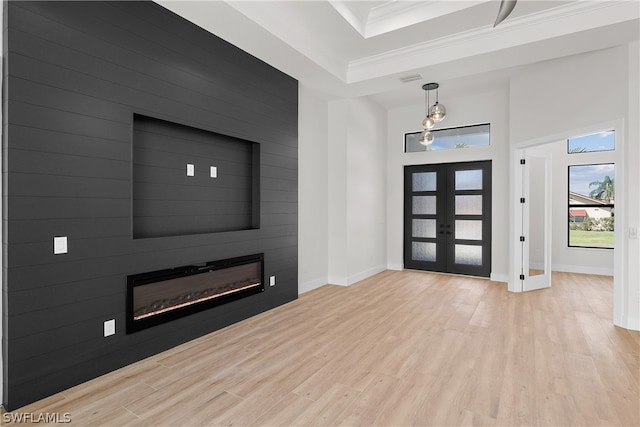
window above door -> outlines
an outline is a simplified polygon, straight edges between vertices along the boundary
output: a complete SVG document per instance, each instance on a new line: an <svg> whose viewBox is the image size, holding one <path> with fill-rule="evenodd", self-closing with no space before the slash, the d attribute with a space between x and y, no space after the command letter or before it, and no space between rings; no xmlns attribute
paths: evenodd
<svg viewBox="0 0 640 427"><path fill-rule="evenodd" d="M477 125L440 129L435 129L430 131L434 136L433 142L427 146L422 144L419 140L421 132L404 133L404 152L409 153L436 150L462 149L466 148L490 145L490 124L479 124Z"/></svg>

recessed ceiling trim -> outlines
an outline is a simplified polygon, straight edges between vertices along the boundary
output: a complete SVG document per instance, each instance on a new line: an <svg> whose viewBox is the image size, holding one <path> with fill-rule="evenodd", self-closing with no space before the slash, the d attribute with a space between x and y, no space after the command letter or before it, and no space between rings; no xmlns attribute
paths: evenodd
<svg viewBox="0 0 640 427"><path fill-rule="evenodd" d="M491 0L465 0L455 1L432 0L428 1L402 2L394 1L390 1L378 6L372 8L365 26L364 34L365 38L369 38L396 30L425 21L440 17L449 14L486 2Z"/></svg>
<svg viewBox="0 0 640 427"><path fill-rule="evenodd" d="M353 83L383 76L393 72L404 71L467 57L469 53L480 54L577 32L640 18L640 9L635 1L606 1L587 2L579 1L549 9L544 11L518 18L512 18L496 28L492 28L492 22L478 28L453 35L359 59L348 62L347 83Z"/></svg>
<svg viewBox="0 0 640 427"><path fill-rule="evenodd" d="M338 0L328 0L329 4L336 9L337 12L359 33L365 38L366 26L366 22L361 20L351 9L345 2Z"/></svg>

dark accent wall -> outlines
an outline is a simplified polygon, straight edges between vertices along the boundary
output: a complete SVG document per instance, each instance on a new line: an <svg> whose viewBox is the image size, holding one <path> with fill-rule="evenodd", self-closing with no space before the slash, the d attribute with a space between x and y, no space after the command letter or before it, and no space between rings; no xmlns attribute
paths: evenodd
<svg viewBox="0 0 640 427"><path fill-rule="evenodd" d="M5 2L3 112L3 311L4 405L8 411L297 298L297 81L152 2L10 2ZM135 113L259 144L259 229L133 239L132 143ZM277 275L277 284L261 293L133 334L125 334L126 275L263 252L265 277ZM68 236L68 254L53 255L53 236ZM116 319L116 335L103 338L103 321Z"/></svg>

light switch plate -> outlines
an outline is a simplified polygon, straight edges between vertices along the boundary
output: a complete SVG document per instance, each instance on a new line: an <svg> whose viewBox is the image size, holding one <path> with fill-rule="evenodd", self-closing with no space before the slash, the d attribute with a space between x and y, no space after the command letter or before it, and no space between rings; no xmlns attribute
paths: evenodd
<svg viewBox="0 0 640 427"><path fill-rule="evenodd" d="M210 177L213 178L217 178L217 167L213 166L211 166L210 169Z"/></svg>
<svg viewBox="0 0 640 427"><path fill-rule="evenodd" d="M110 319L112 320L105 321L104 324L104 337L110 336L115 334L115 319Z"/></svg>
<svg viewBox="0 0 640 427"><path fill-rule="evenodd" d="M274 276L270 276L269 281L269 285L271 286L275 286L276 282L276 277Z"/></svg>
<svg viewBox="0 0 640 427"><path fill-rule="evenodd" d="M186 167L186 174L191 177L195 175L195 168L193 164L187 164Z"/></svg>
<svg viewBox="0 0 640 427"><path fill-rule="evenodd" d="M59 237L54 237L54 254L66 254L68 251L67 241L67 237L66 236L63 236Z"/></svg>

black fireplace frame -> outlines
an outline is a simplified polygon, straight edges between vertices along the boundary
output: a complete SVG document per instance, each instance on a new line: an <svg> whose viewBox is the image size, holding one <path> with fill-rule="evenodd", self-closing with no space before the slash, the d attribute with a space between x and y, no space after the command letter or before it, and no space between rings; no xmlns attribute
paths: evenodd
<svg viewBox="0 0 640 427"><path fill-rule="evenodd" d="M252 295L264 292L265 288L264 273L264 253L250 255L200 263L178 267L136 274L127 276L126 307L126 333L129 334L196 313ZM195 275L228 268L253 263L260 262L260 285L251 288L239 290L229 294L219 296L205 301L179 308L138 320L134 319L133 291L135 287L157 282Z"/></svg>

